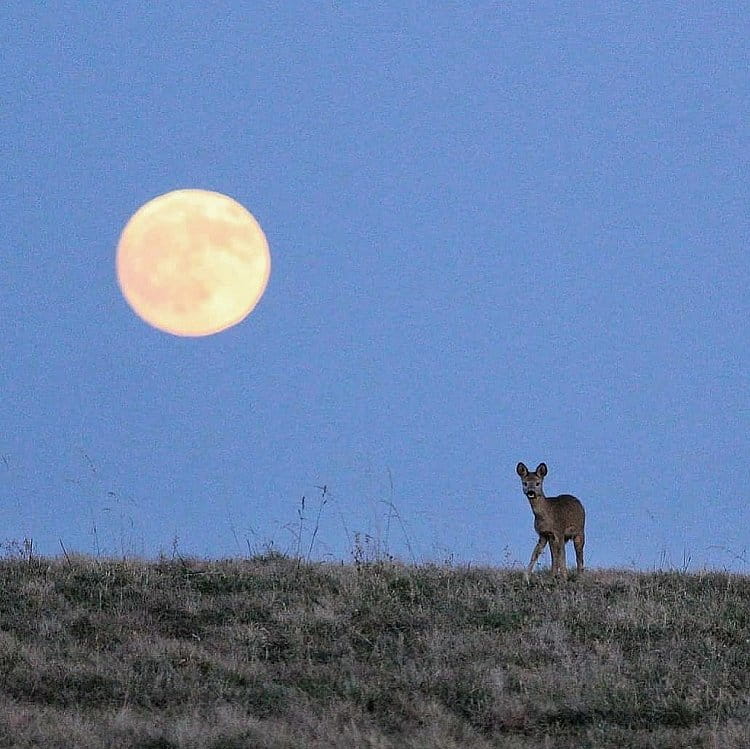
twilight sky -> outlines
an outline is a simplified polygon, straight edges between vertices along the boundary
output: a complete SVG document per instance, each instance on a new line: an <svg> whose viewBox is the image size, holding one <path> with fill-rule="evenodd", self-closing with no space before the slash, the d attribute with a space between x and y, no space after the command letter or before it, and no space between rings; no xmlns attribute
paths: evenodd
<svg viewBox="0 0 750 749"><path fill-rule="evenodd" d="M575 493L587 507L587 564L596 567L748 569L750 516L744 471L750 460L750 230L750 10L742 3L583 2L570 9L553 3L420 1L276 3L24 2L0 3L0 185L3 202L0 214L0 540L9 549L29 537L40 554L81 551L88 554L235 556L272 548L324 560L389 553L406 560L508 565L527 562L536 538L515 465L548 463L547 494ZM269 238L273 271L264 298L243 324L208 338L179 338L151 329L132 313L117 287L113 263L119 234L134 210L153 197L177 188L203 188L228 194L253 212Z"/></svg>

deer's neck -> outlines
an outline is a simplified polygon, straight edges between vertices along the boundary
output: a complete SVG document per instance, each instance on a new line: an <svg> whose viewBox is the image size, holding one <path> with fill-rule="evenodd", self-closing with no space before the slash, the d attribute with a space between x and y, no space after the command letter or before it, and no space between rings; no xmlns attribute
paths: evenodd
<svg viewBox="0 0 750 749"><path fill-rule="evenodd" d="M528 498L533 512L535 516L546 516L549 508L549 501L543 493L539 493L533 498Z"/></svg>

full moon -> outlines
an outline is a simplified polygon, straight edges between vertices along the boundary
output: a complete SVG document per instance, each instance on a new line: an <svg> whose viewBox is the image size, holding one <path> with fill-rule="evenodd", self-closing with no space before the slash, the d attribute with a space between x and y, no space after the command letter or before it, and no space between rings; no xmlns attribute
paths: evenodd
<svg viewBox="0 0 750 749"><path fill-rule="evenodd" d="M270 252L264 233L254 217L240 204L226 195L201 189L184 189L166 193L144 204L128 221L119 239L116 260L117 278L124 297L138 316L157 329L179 336L207 336L224 330L242 321L256 306L265 290L270 272Z"/></svg>

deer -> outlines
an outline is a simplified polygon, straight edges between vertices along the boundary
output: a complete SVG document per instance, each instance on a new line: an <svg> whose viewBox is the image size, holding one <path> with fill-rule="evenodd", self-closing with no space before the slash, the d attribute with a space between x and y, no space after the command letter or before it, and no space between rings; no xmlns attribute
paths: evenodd
<svg viewBox="0 0 750 749"><path fill-rule="evenodd" d="M574 496L567 494L551 497L546 497L543 490L543 481L548 472L547 465L541 462L533 473L520 461L515 469L521 479L523 492L528 499L534 515L534 528L539 537L524 576L527 583L537 561L548 542L551 550L553 576L567 578L567 568L565 552L566 541L573 540L576 555L577 573L582 574L584 567L584 559L583 552L585 540L585 510L580 500Z"/></svg>

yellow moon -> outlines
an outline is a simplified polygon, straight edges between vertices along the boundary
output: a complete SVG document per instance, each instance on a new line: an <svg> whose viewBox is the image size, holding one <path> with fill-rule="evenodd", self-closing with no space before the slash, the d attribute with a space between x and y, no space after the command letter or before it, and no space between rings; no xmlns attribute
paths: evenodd
<svg viewBox="0 0 750 749"><path fill-rule="evenodd" d="M240 322L254 309L264 292L270 275L270 252L264 233L254 217L240 204L228 196L215 192L197 189L183 189L164 194L144 204L128 221L119 239L116 260L117 278L124 297L138 316L157 329L179 336L205 336L222 331Z"/></svg>

